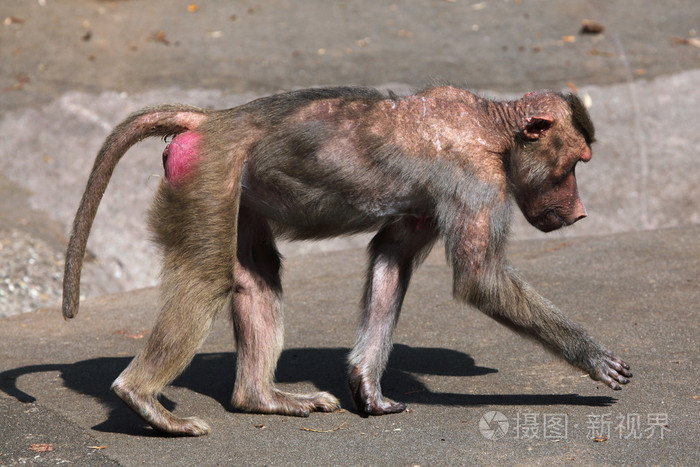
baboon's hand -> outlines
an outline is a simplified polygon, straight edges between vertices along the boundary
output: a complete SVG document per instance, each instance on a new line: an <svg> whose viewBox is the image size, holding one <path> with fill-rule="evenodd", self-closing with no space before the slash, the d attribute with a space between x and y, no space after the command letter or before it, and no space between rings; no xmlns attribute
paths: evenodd
<svg viewBox="0 0 700 467"><path fill-rule="evenodd" d="M592 379L600 381L604 383L614 390L622 390L620 384L626 384L630 382L629 378L633 376L629 370L630 366L622 360L614 355L610 352L606 352L596 363L593 368L589 373Z"/></svg>

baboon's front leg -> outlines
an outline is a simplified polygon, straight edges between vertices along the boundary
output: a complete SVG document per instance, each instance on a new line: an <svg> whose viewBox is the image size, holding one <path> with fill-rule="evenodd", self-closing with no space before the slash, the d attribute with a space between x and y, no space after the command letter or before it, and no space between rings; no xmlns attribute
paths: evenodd
<svg viewBox="0 0 700 467"><path fill-rule="evenodd" d="M405 404L392 401L381 394L380 379L385 368L392 346L392 336L413 269L421 261L432 245L436 237L436 233L429 219L406 217L384 228L375 236L370 245L370 262L363 301L362 319L357 341L349 358L350 374L349 381L350 389L356 405L360 411L373 415L401 412L406 408Z"/></svg>
<svg viewBox="0 0 700 467"><path fill-rule="evenodd" d="M632 375L629 365L597 342L579 325L567 317L555 306L518 277L511 268L496 269L490 277L482 278L474 285L470 300L483 312L517 332L536 339L549 349L559 355L571 364L588 372L591 378L602 382L615 390L621 389L620 384L628 384Z"/></svg>
<svg viewBox="0 0 700 467"><path fill-rule="evenodd" d="M234 270L235 284L232 309L234 330L237 342L237 373L232 402L235 407L251 412L306 416L312 411L333 411L340 408L339 400L325 392L306 394L294 394L281 391L274 387L274 373L283 343L283 323L280 300L282 291L280 279L280 258L266 220L242 206L239 220L238 259Z"/></svg>

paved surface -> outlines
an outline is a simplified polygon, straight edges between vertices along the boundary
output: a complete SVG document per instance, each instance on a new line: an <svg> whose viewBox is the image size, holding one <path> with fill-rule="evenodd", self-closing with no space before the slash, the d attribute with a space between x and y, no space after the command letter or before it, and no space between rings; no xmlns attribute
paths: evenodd
<svg viewBox="0 0 700 467"><path fill-rule="evenodd" d="M584 1L552 2L538 1L412 1L396 2L299 0L239 1L213 0L199 3L198 11L189 13L186 1L175 4L166 0L92 1L77 0L43 1L5 2L0 6L2 18L14 16L25 22L2 27L0 57L2 86L20 86L38 102L46 102L70 89L94 94L109 89L133 93L170 87L266 93L295 86L338 84L377 84L392 82L420 85L433 78L465 84L472 88L522 92L536 88L561 88L571 81L577 84L612 84L626 81L630 73L647 79L700 66L697 48L676 43L698 29L699 4L693 0L641 1L632 6L624 2ZM598 20L606 27L603 35L579 36L582 19ZM11 105L25 106L27 96L9 93L3 98ZM625 53L625 63L620 63L620 47Z"/></svg>
<svg viewBox="0 0 700 467"><path fill-rule="evenodd" d="M608 233L700 223L700 187L696 162L700 141L696 122L700 121L700 49L693 30L700 15L700 2L642 2L633 10L623 2L567 2L565 6L530 2L402 2L395 5L366 1L328 4L322 1L272 2L205 2L194 14L163 0L107 2L68 0L60 2L17 2L0 4L0 16L7 24L0 27L0 167L0 244L29 246L0 249L0 262L13 265L7 282L0 281L0 316L54 304L60 287L62 247L95 154L108 132L132 111L149 104L177 101L208 107L232 107L268 92L320 84L378 85L401 93L439 77L502 97L512 97L525 90L574 86L590 98L598 138L593 163L579 169L580 189L591 218L557 237ZM84 295L93 296L157 284L159 265L143 218L161 174L162 141L149 140L134 148L118 167L98 215L88 247L92 254L83 283ZM584 18L602 21L606 31L598 35L578 34ZM536 238L538 233L519 218L514 228L515 238ZM284 248L288 256L309 248ZM337 241L321 248L339 248Z"/></svg>
<svg viewBox="0 0 700 467"><path fill-rule="evenodd" d="M700 93L699 3L691 0L622 2L445 1L417 2L324 1L200 2L194 12L166 0L108 2L77 0L54 1L0 2L0 256L0 318L0 337L0 440L0 464L69 460L81 464L226 463L393 464L496 463L697 464L698 225L700 221L699 149ZM531 89L575 87L590 100L598 138L593 161L577 173L590 218L541 242L513 242L513 260L538 288L634 365L634 383L616 394L593 383L475 312L450 302L448 271L439 252L433 254L412 285L385 385L389 394L412 405L412 413L365 419L353 412L345 386L343 357L352 342L362 269L360 251L308 255L307 251L334 251L361 243L363 239L308 245L287 245L287 345L277 377L293 390L327 389L339 396L349 413L315 414L307 420L233 413L228 403L235 359L228 325L223 318L192 367L165 395L180 414L198 414L210 421L216 432L203 439L169 439L156 437L110 395L106 388L140 346L154 318L153 290L106 296L102 294L156 284L158 262L147 240L143 215L159 178L162 142L150 141L135 147L118 168L95 224L82 289L89 298L76 322L64 323L54 309L26 312L57 303L66 235L96 150L115 123L143 105L171 101L226 108L274 91L317 85L362 84L404 92L435 80L445 80L505 99ZM501 411L511 423L507 438L490 442L478 432L479 419L489 411ZM527 423L565 413L569 431L563 440L527 430ZM591 441L593 423L612 421L608 442ZM601 22L606 30L597 36L578 33L585 18ZM542 238L519 218L514 227L515 239ZM640 431L654 427L637 440L632 430L638 415ZM325 430L342 427L328 434L303 430L299 427ZM50 443L54 451L38 452L41 443Z"/></svg>
<svg viewBox="0 0 700 467"><path fill-rule="evenodd" d="M85 465L113 461L123 465L328 464L340 465L555 464L636 464L695 465L700 454L698 417L700 366L697 349L700 260L700 227L559 241L521 241L512 246L510 256L525 278L633 366L633 381L618 393L594 382L474 310L457 304L450 299L450 274L441 251L435 251L418 272L407 297L383 387L388 396L409 403L410 413L364 418L354 412L346 385L344 358L353 342L364 255L360 249L323 256L306 255L289 260L285 284L286 346L276 375L284 388L291 391L328 390L338 396L347 411L301 418L235 413L229 404L235 361L229 320L222 318L192 366L165 391L166 405L182 415L198 414L211 423L213 434L199 439L160 438L137 419L107 389L141 344L154 319L156 294L153 288L84 302L80 315L73 322L64 323L57 308L6 318L0 330L0 358L5 369L0 375L0 410L2 414L0 464L8 465L35 456L47 462L70 461ZM480 431L480 419L493 410L502 413L510 425L504 438L490 441ZM35 453L29 448L40 443L52 443L53 452ZM544 418L563 423L544 429ZM597 443L594 436L608 439Z"/></svg>

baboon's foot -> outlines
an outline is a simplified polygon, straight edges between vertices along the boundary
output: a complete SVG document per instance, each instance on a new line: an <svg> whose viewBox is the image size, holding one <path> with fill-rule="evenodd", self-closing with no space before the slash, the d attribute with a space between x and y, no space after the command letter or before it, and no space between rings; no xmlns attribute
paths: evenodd
<svg viewBox="0 0 700 467"><path fill-rule="evenodd" d="M361 373L359 368L355 367L351 373L349 379L350 390L357 409L369 415L380 415L403 412L406 408L406 405L402 403L393 401L383 396L378 384L372 384Z"/></svg>
<svg viewBox="0 0 700 467"><path fill-rule="evenodd" d="M235 390L232 402L234 406L248 412L287 415L303 417L308 417L310 412L316 411L327 412L337 411L341 408L339 400L332 395L326 392L320 392L308 394L297 394L284 392L273 388L265 394L241 394Z"/></svg>
<svg viewBox="0 0 700 467"><path fill-rule="evenodd" d="M176 416L162 406L154 395L142 395L131 389L122 381L117 380L112 386L112 389L126 404L132 410L155 429L164 433L174 436L199 436L208 434L210 429L207 423L195 417L180 418Z"/></svg>

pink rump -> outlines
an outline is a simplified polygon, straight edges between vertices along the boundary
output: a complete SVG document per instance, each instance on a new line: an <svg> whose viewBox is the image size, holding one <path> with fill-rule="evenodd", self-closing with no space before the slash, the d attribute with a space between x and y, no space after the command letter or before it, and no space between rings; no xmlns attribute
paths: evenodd
<svg viewBox="0 0 700 467"><path fill-rule="evenodd" d="M167 145L163 153L163 162L166 180L175 185L180 183L192 172L200 158L197 146L200 138L199 134L193 131L187 131L176 136L171 143Z"/></svg>

